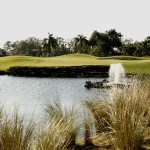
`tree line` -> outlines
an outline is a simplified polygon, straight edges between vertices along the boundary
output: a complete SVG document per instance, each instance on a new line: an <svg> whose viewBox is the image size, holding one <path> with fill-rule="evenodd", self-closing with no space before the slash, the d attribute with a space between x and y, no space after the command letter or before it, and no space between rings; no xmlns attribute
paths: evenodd
<svg viewBox="0 0 150 150"><path fill-rule="evenodd" d="M143 41L135 41L134 43L132 39L123 39L123 35L119 32L117 32L114 28L103 33L97 32L99 31L94 31L91 35L89 39L83 35L79 35L68 41L67 41L61 37L54 37L53 34L48 33L47 37L43 39L36 38L34 37L30 37L24 40L12 42L11 41L7 41L4 45L3 49L0 49L0 54L7 55L11 54L12 55L18 55L37 56L41 56L46 57L55 56L74 53L81 53L88 54L96 56L103 56L120 55L141 56L150 56L150 36L146 37Z"/></svg>

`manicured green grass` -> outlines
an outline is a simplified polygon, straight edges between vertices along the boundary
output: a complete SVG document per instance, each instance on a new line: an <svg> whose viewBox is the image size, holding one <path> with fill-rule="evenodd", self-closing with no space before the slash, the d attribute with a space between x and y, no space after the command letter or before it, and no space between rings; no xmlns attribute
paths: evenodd
<svg viewBox="0 0 150 150"><path fill-rule="evenodd" d="M126 72L133 73L150 73L150 60L146 61L147 60L143 61L140 61L136 62L138 61L130 62L126 62L122 63L126 70Z"/></svg>
<svg viewBox="0 0 150 150"><path fill-rule="evenodd" d="M128 56L112 56L110 57L103 57L103 59L112 59L125 60L150 60L150 57L142 57Z"/></svg>
<svg viewBox="0 0 150 150"><path fill-rule="evenodd" d="M14 66L34 66L38 67L45 66L71 66L90 65L109 65L113 63L122 63L126 70L126 72L131 72L136 73L134 72L145 73L150 73L150 57L147 58L143 57L122 56L103 57L98 57L82 54L68 54L70 55L65 55L54 57L46 58L40 57L22 56L13 56L1 57L0 60L0 70L7 70L9 67Z"/></svg>

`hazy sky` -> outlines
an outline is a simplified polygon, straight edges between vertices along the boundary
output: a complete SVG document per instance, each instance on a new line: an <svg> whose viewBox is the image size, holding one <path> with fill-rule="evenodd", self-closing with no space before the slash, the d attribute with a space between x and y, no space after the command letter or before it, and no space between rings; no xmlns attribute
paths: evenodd
<svg viewBox="0 0 150 150"><path fill-rule="evenodd" d="M43 38L48 36L48 32L52 33L56 37L60 36L66 39L70 39L80 34L86 35L88 39L94 30L101 32L105 32L105 31L113 28L117 31L122 33L125 38L130 38L141 41L148 36L150 36L150 10L149 8L150 4L150 0L0 0L0 47L2 47L5 42L9 40L11 41L22 40L31 37Z"/></svg>

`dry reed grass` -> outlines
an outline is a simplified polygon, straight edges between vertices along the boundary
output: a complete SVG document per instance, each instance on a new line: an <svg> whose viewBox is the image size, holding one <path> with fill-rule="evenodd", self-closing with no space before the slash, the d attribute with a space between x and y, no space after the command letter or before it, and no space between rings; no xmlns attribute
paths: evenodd
<svg viewBox="0 0 150 150"><path fill-rule="evenodd" d="M2 106L0 108L0 150L27 150L31 149L31 145L32 137L34 129L35 126L33 122L31 121L25 123L23 117L19 117L18 111L16 109L14 112L12 116L13 117L8 116L4 110Z"/></svg>
<svg viewBox="0 0 150 150"><path fill-rule="evenodd" d="M45 110L46 115L45 117L46 121L44 126L40 132L35 145L34 148L34 150L57 150L74 149L76 140L79 130L79 125L76 121L75 116L76 118L76 113L74 107L73 109L73 106L71 110L64 109L62 108L60 103L59 102L55 102L54 105L48 104L46 105Z"/></svg>
<svg viewBox="0 0 150 150"><path fill-rule="evenodd" d="M96 133L100 135L101 135L105 133L106 134L110 136L107 136L109 141L110 142L112 147L116 149L123 150L138 150L142 149L145 137L150 135L149 129L150 121L150 78L148 77L141 77L137 76L139 77L134 78L131 86L123 88L124 89L115 88L111 90L111 92L109 100L102 99L98 101L86 101L86 105L91 111L95 119L95 125L97 130L100 130Z"/></svg>

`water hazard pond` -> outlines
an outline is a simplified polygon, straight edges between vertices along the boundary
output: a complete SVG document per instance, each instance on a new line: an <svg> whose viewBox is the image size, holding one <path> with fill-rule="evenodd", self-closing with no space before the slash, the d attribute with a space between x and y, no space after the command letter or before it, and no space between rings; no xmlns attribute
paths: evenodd
<svg viewBox="0 0 150 150"><path fill-rule="evenodd" d="M81 104L83 100L88 98L93 99L103 95L106 94L105 90L101 89L91 89L89 90L84 87L85 81L89 80L93 82L95 81L99 81L105 79L95 78L32 78L18 77L4 76L0 76L0 102L5 106L6 110L9 110L15 107L19 107L19 112L23 113L28 117L34 113L35 117L35 118L39 118L42 114L43 108L45 103L51 102L57 99L59 99L64 106L68 107L72 105L74 103L77 105L81 105Z"/></svg>

